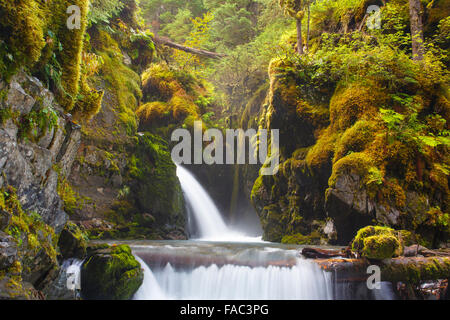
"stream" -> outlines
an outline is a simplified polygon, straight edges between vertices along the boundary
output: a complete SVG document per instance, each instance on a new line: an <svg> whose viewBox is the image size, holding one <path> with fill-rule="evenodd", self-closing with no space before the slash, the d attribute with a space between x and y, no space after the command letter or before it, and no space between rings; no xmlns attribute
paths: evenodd
<svg viewBox="0 0 450 320"><path fill-rule="evenodd" d="M188 208L188 219L195 220L197 238L186 240L166 240L162 241L148 240L126 241L113 241L117 244L128 244L144 270L144 278L143 283L133 298L137 300L168 300L173 299L186 300L304 300L395 299L391 284L383 281L380 289L369 290L365 282L339 282L333 273L322 269L312 260L307 260L299 254L302 246L281 244L262 241L260 237L252 237L230 229L223 220L221 214L208 194L191 173L178 165L177 172Z"/></svg>
<svg viewBox="0 0 450 320"><path fill-rule="evenodd" d="M213 201L201 185L187 169L177 166L177 172L188 208L189 218L195 220L197 238L184 241L126 241L144 269L144 282L133 298L138 300L165 299L180 299L199 300L203 299L224 300L269 300L274 299L281 300L290 299L297 300L306 299L310 300L347 299L394 299L390 283L382 283L381 289L369 291L365 283L336 283L332 273L319 268L314 262L304 259L299 253L300 246L265 242L259 237L251 237L231 229L227 226Z"/></svg>

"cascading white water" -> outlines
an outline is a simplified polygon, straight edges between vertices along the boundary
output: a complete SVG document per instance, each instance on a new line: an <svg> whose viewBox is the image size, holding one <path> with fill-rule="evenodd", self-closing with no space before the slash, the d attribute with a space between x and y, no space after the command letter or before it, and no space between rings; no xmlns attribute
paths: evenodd
<svg viewBox="0 0 450 320"><path fill-rule="evenodd" d="M134 295L133 300L166 300L167 298L166 294L162 291L157 281L152 272L145 262L142 259L135 255L136 260L140 263L142 268L144 271L144 279L142 284L140 288Z"/></svg>
<svg viewBox="0 0 450 320"><path fill-rule="evenodd" d="M135 253L144 270L144 283L135 295L134 299L171 299L194 300L212 299L223 300L248 299L259 300L288 299L333 299L332 274L321 270L315 263L296 257L296 250L289 250L266 247L264 243L251 245L247 248L243 243L240 247L233 244L197 244L179 244L175 246L165 245L135 248ZM283 266L273 265L274 261L284 262ZM152 264L152 269L145 264L144 260ZM160 256L169 251L171 255ZM230 260L221 260L224 255ZM199 261L205 265L194 264ZM191 254L186 257L186 251ZM247 264L254 264L253 268Z"/></svg>
<svg viewBox="0 0 450 320"><path fill-rule="evenodd" d="M368 292L364 282L357 291L350 285L334 282L332 273L320 269L314 262L299 258L297 248L283 245L258 241L254 238L246 237L229 229L224 222L218 210L207 193L192 175L185 169L178 165L177 173L186 200L190 205L198 227L201 241L174 241L139 244L132 246L134 254L144 270L144 282L133 298L140 300L181 299L217 299L222 300L249 299L260 300L283 299L366 299L375 298L390 299L392 290L387 288L374 295ZM362 296L355 296L356 291L362 292Z"/></svg>
<svg viewBox="0 0 450 320"><path fill-rule="evenodd" d="M181 166L177 166L177 175L186 200L192 206L192 214L194 215L199 231L200 239L214 241L256 241L261 239L246 237L242 234L231 230L227 227L219 211L208 194L191 173Z"/></svg>
<svg viewBox="0 0 450 320"><path fill-rule="evenodd" d="M195 300L212 299L224 300L243 299L257 300L290 299L332 299L332 288L326 274L313 265L300 260L295 267L282 267L272 266L251 268L251 267L227 264L221 267L214 265L206 267L202 266L192 270L178 271L169 264L160 271L155 271L154 275L158 282L160 287L167 297L174 299L191 299Z"/></svg>

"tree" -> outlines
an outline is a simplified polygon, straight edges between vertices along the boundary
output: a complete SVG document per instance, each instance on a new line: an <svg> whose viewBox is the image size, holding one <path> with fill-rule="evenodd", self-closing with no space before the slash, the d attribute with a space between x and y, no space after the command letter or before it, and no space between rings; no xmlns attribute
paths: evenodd
<svg viewBox="0 0 450 320"><path fill-rule="evenodd" d="M409 0L410 27L411 31L412 43L412 48L413 60L422 60L424 52L424 46L423 27L421 13L421 0Z"/></svg>
<svg viewBox="0 0 450 320"><path fill-rule="evenodd" d="M303 49L302 28L302 20L304 16L304 0L279 0L279 4L284 10L286 14L296 19L297 35L297 51L300 55L304 53Z"/></svg>

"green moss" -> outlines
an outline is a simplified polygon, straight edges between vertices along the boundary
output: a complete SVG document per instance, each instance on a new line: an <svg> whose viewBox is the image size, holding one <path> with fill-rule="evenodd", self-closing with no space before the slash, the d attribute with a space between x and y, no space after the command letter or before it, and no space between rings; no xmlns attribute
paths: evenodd
<svg viewBox="0 0 450 320"><path fill-rule="evenodd" d="M176 175L176 167L171 158L167 143L160 137L146 132L144 135L140 136L133 156L127 164L127 179L134 181L132 185L130 185L129 198L136 202L134 206L135 210L141 213L150 213L155 218L156 222L154 226L163 226L167 223L174 225L184 225L184 203L178 179Z"/></svg>
<svg viewBox="0 0 450 320"><path fill-rule="evenodd" d="M328 129L326 129L321 135L317 142L309 151L306 157L306 162L309 168L313 170L317 170L325 167L331 164L334 153L337 138L339 137Z"/></svg>
<svg viewBox="0 0 450 320"><path fill-rule="evenodd" d="M253 202L256 196L260 191L263 186L263 176L258 176L258 177L255 181L252 188L251 195L251 199Z"/></svg>
<svg viewBox="0 0 450 320"><path fill-rule="evenodd" d="M34 212L25 212L22 207L14 188L9 186L8 188L0 190L0 209L1 209L11 214L11 220L5 231L15 239L18 245L19 250L24 257L25 264L29 261L31 261L42 249L50 260L56 262L56 235L53 228L43 222L41 216Z"/></svg>
<svg viewBox="0 0 450 320"><path fill-rule="evenodd" d="M76 118L82 118L86 120L90 120L93 117L100 111L101 107L102 100L104 92L100 91L90 88L87 82L85 75L83 75L80 80L80 87L78 100L76 102L73 113L74 113Z"/></svg>
<svg viewBox="0 0 450 320"><path fill-rule="evenodd" d="M73 109L80 89L81 67L83 46L83 42L86 28L87 15L89 4L89 0L75 0L70 4L77 5L80 9L81 15L80 19L81 25L79 29L70 30L65 25L67 17L66 15L62 15L62 19L58 23L60 28L57 36L63 47L63 51L59 52L57 56L59 63L62 67L61 84L65 92L58 92L57 98L62 107L66 110L69 111Z"/></svg>
<svg viewBox="0 0 450 320"><path fill-rule="evenodd" d="M286 235L281 239L281 243L288 244L293 244L304 245L309 244L316 245L320 244L320 240L321 240L320 234L317 231L313 232L308 236L305 236L300 233L298 233L290 235Z"/></svg>
<svg viewBox="0 0 450 320"><path fill-rule="evenodd" d="M352 243L352 250L359 253L362 256L367 258L380 260L401 255L403 251L403 246L398 237L398 232L388 227L374 226L368 226L359 230Z"/></svg>
<svg viewBox="0 0 450 320"><path fill-rule="evenodd" d="M0 3L0 32L5 35L9 35L5 39L8 52L0 57L0 67L1 75L12 75L20 66L31 66L39 60L41 52L45 45L44 36L44 30L47 19L45 10L46 6L42 6L39 2L35 1L22 0L14 1L2 0ZM9 55L9 61L7 61Z"/></svg>
<svg viewBox="0 0 450 320"><path fill-rule="evenodd" d="M338 161L333 165L333 169L332 174L329 180L329 186L331 187L335 186L337 179L340 175L345 174L354 173L358 175L362 178L362 183L367 182L370 175L370 170L374 165L373 161L370 156L366 153L356 152L348 155Z"/></svg>
<svg viewBox="0 0 450 320"><path fill-rule="evenodd" d="M72 186L67 179L59 174L58 177L57 193L63 202L64 205L63 210L70 215L75 214L77 210L82 210L85 203L85 199L79 195L79 193L74 190Z"/></svg>
<svg viewBox="0 0 450 320"><path fill-rule="evenodd" d="M59 236L58 245L60 252L64 259L73 258L77 258L82 259L86 256L87 241L89 240L86 234L76 225L72 222L68 222Z"/></svg>
<svg viewBox="0 0 450 320"><path fill-rule="evenodd" d="M380 260L393 257L400 246L400 244L395 236L388 235L378 235L374 236L370 236L364 239L364 246L362 250L361 255L370 259L376 259Z"/></svg>
<svg viewBox="0 0 450 320"><path fill-rule="evenodd" d="M81 271L81 284L83 297L87 299L102 299L123 300L130 299L140 286L143 280L143 272L139 263L132 254L129 246L125 245L122 245L93 251L83 264Z"/></svg>
<svg viewBox="0 0 450 320"><path fill-rule="evenodd" d="M394 282L401 281L417 285L426 280L432 280L445 279L448 275L450 271L450 258L446 257L436 257L434 258L415 258L414 263L407 263L410 261L407 260L403 262L393 260L385 262L382 266L381 272L383 281L390 281Z"/></svg>
<svg viewBox="0 0 450 320"><path fill-rule="evenodd" d="M377 116L379 106L383 105L387 98L387 95L374 82L370 85L362 85L358 83L353 83L344 87L340 87L337 89L330 102L330 116L331 126L336 130L343 130L352 126L357 120L366 119L372 119Z"/></svg>
<svg viewBox="0 0 450 320"><path fill-rule="evenodd" d="M361 152L373 141L375 133L377 126L376 122L373 121L359 120L350 128L345 131L340 138L338 143L336 146L336 152L334 156L333 163L334 163L345 156L351 152Z"/></svg>
<svg viewBox="0 0 450 320"><path fill-rule="evenodd" d="M128 135L133 135L137 129L137 120L135 112L141 98L142 98L141 83L139 75L130 68L124 65L122 55L117 42L106 32L98 29L96 32L93 32L92 40L93 44L103 61L100 71L99 76L106 81L117 100L117 104L115 107L118 111L119 115L119 119L121 123L127 131Z"/></svg>
<svg viewBox="0 0 450 320"><path fill-rule="evenodd" d="M169 69L168 66L161 64L153 64L143 73L142 78L144 97L144 101L151 101L139 107L137 114L140 119L140 129L160 134L159 128L174 125L190 128L193 121L200 119L200 113L206 111L204 101L208 100L205 96L206 90L201 82L185 72Z"/></svg>

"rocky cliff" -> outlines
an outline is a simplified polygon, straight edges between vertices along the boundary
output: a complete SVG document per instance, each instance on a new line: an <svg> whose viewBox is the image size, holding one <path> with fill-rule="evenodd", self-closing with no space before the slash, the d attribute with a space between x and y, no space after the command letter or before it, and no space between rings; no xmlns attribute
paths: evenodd
<svg viewBox="0 0 450 320"><path fill-rule="evenodd" d="M1 178L0 183L1 193L0 197L1 215L0 233L1 237L0 248L0 290L2 297L33 297L34 289L44 290L57 274L59 267L57 259L57 240L69 217L63 210L63 203L58 193L58 172L68 174L76 155L81 135L79 128L75 123L68 121L67 115L54 99L54 95L45 88L38 79L20 71L8 84L0 82L1 97L0 157Z"/></svg>

